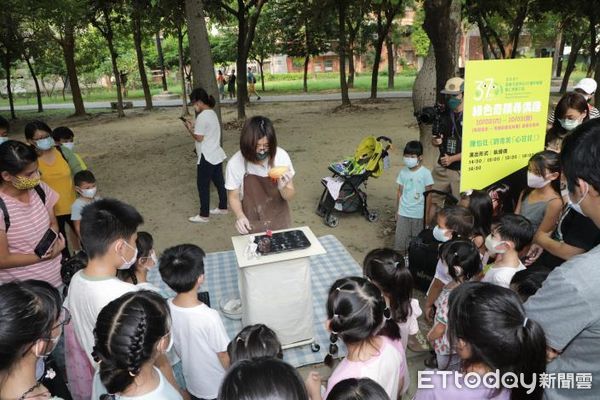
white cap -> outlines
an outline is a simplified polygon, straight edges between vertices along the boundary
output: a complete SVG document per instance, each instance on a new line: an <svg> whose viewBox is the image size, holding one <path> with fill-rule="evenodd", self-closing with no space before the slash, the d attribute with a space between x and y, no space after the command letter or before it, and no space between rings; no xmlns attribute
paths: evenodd
<svg viewBox="0 0 600 400"><path fill-rule="evenodd" d="M580 89L584 91L585 93L590 94L595 93L595 92L597 88L597 83L594 79L590 78L583 78L578 82L574 88L575 89Z"/></svg>
<svg viewBox="0 0 600 400"><path fill-rule="evenodd" d="M455 77L448 79L443 90L441 90L441 93L444 94L457 95L463 92L464 90L464 81L462 78L458 77Z"/></svg>

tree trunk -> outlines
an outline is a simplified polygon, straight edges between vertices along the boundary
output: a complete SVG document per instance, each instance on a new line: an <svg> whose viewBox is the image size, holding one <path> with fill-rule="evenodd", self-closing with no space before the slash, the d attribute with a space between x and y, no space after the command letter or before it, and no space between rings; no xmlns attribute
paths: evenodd
<svg viewBox="0 0 600 400"><path fill-rule="evenodd" d="M306 93L307 93L308 89L307 85L307 81L308 67L310 58L310 54L307 53L305 56L304 66L303 73L303 92Z"/></svg>
<svg viewBox="0 0 600 400"><path fill-rule="evenodd" d="M436 90L438 94L438 101L443 102L443 95L439 92L444 87L446 80L458 74L458 43L460 39L461 9L461 0L425 0L424 4L425 10L425 18L423 26L433 46L435 57L436 85Z"/></svg>
<svg viewBox="0 0 600 400"><path fill-rule="evenodd" d="M594 79L597 81L595 82L600 82L600 62L597 62L596 67ZM596 90L594 101L595 106L600 104L600 90Z"/></svg>
<svg viewBox="0 0 600 400"><path fill-rule="evenodd" d="M82 116L86 114L80 87L79 85L76 68L75 57L75 43L74 28L67 26L64 32L64 36L60 42L63 52L67 73L69 84L71 89L72 99L75 110L74 115L77 116ZM63 86L63 99L64 97L64 85Z"/></svg>
<svg viewBox="0 0 600 400"><path fill-rule="evenodd" d="M27 64L36 88L36 96L37 100L38 112L41 113L44 111L43 108L41 91L39 82L36 74L35 73L34 69L29 59L30 58L25 55L24 56L25 60Z"/></svg>
<svg viewBox="0 0 600 400"><path fill-rule="evenodd" d="M153 108L152 97L146 73L145 67L144 56L142 48L142 40L141 17L137 11L134 11L132 18L134 45L136 53L139 73L140 75L140 79L144 94L146 106L145 105L145 110L150 110Z"/></svg>
<svg viewBox="0 0 600 400"><path fill-rule="evenodd" d="M347 47L345 24L347 8L347 0L337 0L339 32L339 49L338 51L339 55L341 95L342 105L350 106L351 104L349 97L347 81L346 80L346 45Z"/></svg>
<svg viewBox="0 0 600 400"><path fill-rule="evenodd" d="M348 88L354 88L355 67L354 56L354 44L352 40L350 39L348 43L348 64L349 62L348 70L349 68L347 82Z"/></svg>
<svg viewBox="0 0 600 400"><path fill-rule="evenodd" d="M597 44L598 44L597 39L596 19L593 8L591 9L590 22L590 45L589 49L590 55L590 64L588 68L586 76L591 78L594 73L596 65L598 59Z"/></svg>
<svg viewBox="0 0 600 400"><path fill-rule="evenodd" d="M182 95L181 94L182 101L182 116L186 116L190 115L187 104L187 92L184 67L185 68L184 54L183 41L183 34L182 27L178 25L177 29L178 47L178 60L179 72L181 79L181 83ZM218 95L215 99L220 98Z"/></svg>
<svg viewBox="0 0 600 400"><path fill-rule="evenodd" d="M560 76L558 67L561 56L562 55L561 50L561 44L563 40L563 25L560 21L557 25L557 29L555 41L555 50L553 56L553 61L552 65L553 69L552 68L553 77L557 78Z"/></svg>
<svg viewBox="0 0 600 400"><path fill-rule="evenodd" d="M157 51L159 66L161 72L161 76L162 86L164 92L168 92L168 87L166 78L166 74L164 64L164 58L162 49L162 45L159 31L157 31L155 35L155 39Z"/></svg>
<svg viewBox="0 0 600 400"><path fill-rule="evenodd" d="M113 42L114 36L110 12L104 8L103 13L106 26L101 30L97 23L96 26L107 42L110 56L113 73L115 77L115 81L117 93L117 116L120 118L125 116L123 109L123 97L120 70L119 72L117 61L118 56Z"/></svg>
<svg viewBox="0 0 600 400"><path fill-rule="evenodd" d="M388 33L388 37L386 39L386 46L388 62L388 86L387 84L388 89L394 89L395 65L395 60L393 44Z"/></svg>
<svg viewBox="0 0 600 400"><path fill-rule="evenodd" d="M564 34L563 33L560 45L560 50L559 57L557 65L557 77L560 77L562 74L563 62L563 58L564 50L566 43L566 39Z"/></svg>
<svg viewBox="0 0 600 400"><path fill-rule="evenodd" d="M6 51L4 63L4 67L6 76L7 88L7 93L8 97L11 116L12 119L16 119L16 116L14 106L14 102L12 90L11 86L11 82L10 59L10 52L7 48Z"/></svg>
<svg viewBox="0 0 600 400"><path fill-rule="evenodd" d="M249 17L246 18L244 3L242 0L237 2L242 4L237 14L238 24L237 60L236 64L238 71L236 83L238 84L237 107L238 115L238 119L245 119L245 107L248 100L247 77L247 61L249 52L251 48L255 33L256 27L264 1L258 0L254 4L255 10L249 13Z"/></svg>
<svg viewBox="0 0 600 400"><path fill-rule="evenodd" d="M371 88L370 99L377 99L377 90L378 80L379 66L381 59L381 54L383 47L384 42L386 39L388 28L384 23L382 19L383 18L382 11L377 11L377 40L375 44L375 52L373 65L372 70Z"/></svg>
<svg viewBox="0 0 600 400"><path fill-rule="evenodd" d="M220 102L219 92L214 71L214 65L204 17L204 6L202 0L185 0L185 10L191 58L191 69L194 87L202 87L211 95L215 98L216 102L215 111L221 121Z"/></svg>
<svg viewBox="0 0 600 400"><path fill-rule="evenodd" d="M256 62L258 62L261 78L261 83L262 91L265 92L265 87L264 72L263 67L264 63L264 59L262 57L261 59Z"/></svg>
<svg viewBox="0 0 600 400"><path fill-rule="evenodd" d="M412 96L414 111L420 111L423 107L432 106L436 101L436 89L435 85L436 79L436 66L434 50L431 45L428 54L424 60L423 65L416 78L413 87L413 92ZM431 142L432 132L432 125L419 124L420 136L420 140L424 147L424 164L431 169L435 164L439 153L433 146Z"/></svg>
<svg viewBox="0 0 600 400"><path fill-rule="evenodd" d="M576 64L577 55L583 44L584 40L584 35L579 35L575 34L573 35L571 52L569 56L562 83L560 89L560 93L563 94L566 92L571 74L575 68Z"/></svg>
<svg viewBox="0 0 600 400"><path fill-rule="evenodd" d="M520 37L524 22L528 12L529 6L529 0L522 0L522 3L517 12L516 18L513 22L513 27L510 34L510 40L512 47L510 58L512 59L516 58L518 51L518 45Z"/></svg>
<svg viewBox="0 0 600 400"><path fill-rule="evenodd" d="M480 34L480 38L482 47L482 51L483 59L486 60L491 59L490 44L490 42L487 34L485 31L485 27L483 26L483 22L479 19L478 18L477 25ZM469 40L468 36L466 40Z"/></svg>

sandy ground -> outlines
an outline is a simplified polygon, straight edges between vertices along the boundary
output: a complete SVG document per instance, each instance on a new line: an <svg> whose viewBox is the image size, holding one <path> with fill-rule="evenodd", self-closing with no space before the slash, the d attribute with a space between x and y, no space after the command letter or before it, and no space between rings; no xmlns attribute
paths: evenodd
<svg viewBox="0 0 600 400"><path fill-rule="evenodd" d="M294 225L309 225L317 235L334 234L348 249L358 262L372 248L393 244L393 212L396 188L395 179L400 167L402 149L406 141L417 137L418 133L412 114L412 104L406 100L392 100L376 104L360 104L361 110L332 112L339 103L328 102L252 104L248 109L248 115L263 115L273 119L280 145L289 152L297 174L294 180L298 193L291 203ZM46 121L53 127L65 124L75 131L76 152L80 154L97 177L100 196L115 197L134 205L145 217L143 228L154 236L158 249L186 242L199 244L207 253L232 249L230 237L236 234L233 215L213 217L207 224L192 224L187 221L188 217L197 214L199 205L196 183L196 158L193 152L193 142L178 119L180 112L179 107L148 112L134 111L128 113L126 118L118 119L111 113L96 115L87 119L53 119ZM343 215L337 228L328 228L314 212L323 188L319 180L329 174L328 164L353 153L360 140L367 135L386 135L393 139L394 145L391 155L391 167L380 178L368 180L368 207L379 210L380 220L372 224L358 214ZM233 155L239 148L239 129L223 130L223 147L228 155ZM21 140L25 120L13 124L11 136ZM223 121L227 124L235 119L235 111L231 106L223 109ZM217 196L215 190L211 194L211 206L217 206Z"/></svg>
<svg viewBox="0 0 600 400"><path fill-rule="evenodd" d="M326 102L250 104L247 115L263 115L273 119L280 146L288 151L297 173L295 180L297 195L291 204L294 224L298 226L309 225L317 236L333 234L340 240L360 264L367 251L377 247L393 245L394 227L394 207L396 192L396 176L401 166L402 150L405 143L418 137L411 101L398 99L374 104L358 103L360 110L333 112L339 102ZM115 197L134 205L144 217L146 223L140 228L154 235L157 250L183 243L193 243L201 246L207 253L232 249L230 237L236 234L233 215L212 217L210 222L205 224L188 223L187 218L198 213L199 203L196 186L196 157L193 153L194 144L178 119L181 111L178 107L148 112L128 111L126 118L118 119L112 112L82 119L58 118L47 120L51 127L67 125L75 131L76 152L80 154L97 177L100 196ZM315 211L322 190L321 178L330 175L327 167L329 163L353 154L361 139L368 135L386 135L393 140L394 146L391 152L391 166L380 178L368 180L368 206L379 211L380 219L372 224L359 214L342 215L338 228L326 227ZM239 148L239 129L223 130L223 146L228 155L233 155ZM408 353L413 383L416 378L415 370L422 368L422 355ZM236 114L234 107L225 107L222 112L224 123L234 122ZM14 123L11 136L22 140L24 120ZM217 206L217 196L214 190L211 194L211 205ZM322 369L323 375L328 376L328 369Z"/></svg>

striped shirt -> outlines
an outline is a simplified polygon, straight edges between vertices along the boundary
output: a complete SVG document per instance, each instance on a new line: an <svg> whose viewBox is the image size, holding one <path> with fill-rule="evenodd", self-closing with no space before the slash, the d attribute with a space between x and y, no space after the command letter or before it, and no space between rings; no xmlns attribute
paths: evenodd
<svg viewBox="0 0 600 400"><path fill-rule="evenodd" d="M34 250L50 226L50 213L58 200L58 194L42 181L41 186L46 195L45 205L34 189L29 190L29 203L24 203L0 191L0 196L4 202L9 215L10 225L7 233L3 213L0 209L0 230L6 233L9 253L20 254L34 254ZM41 261L31 265L20 267L0 269L0 284L18 280L34 279L46 281L56 287L62 286L62 282L60 274L61 260L61 254L53 259Z"/></svg>

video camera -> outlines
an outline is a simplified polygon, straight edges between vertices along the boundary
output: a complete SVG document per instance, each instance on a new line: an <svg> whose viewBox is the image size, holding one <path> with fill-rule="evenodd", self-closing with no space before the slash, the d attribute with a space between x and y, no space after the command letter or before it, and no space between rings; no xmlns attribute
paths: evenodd
<svg viewBox="0 0 600 400"><path fill-rule="evenodd" d="M445 113L445 109L444 105L437 104L432 107L424 107L422 110L414 112L414 115L419 123L428 125L432 125L432 136L441 136L441 116Z"/></svg>

